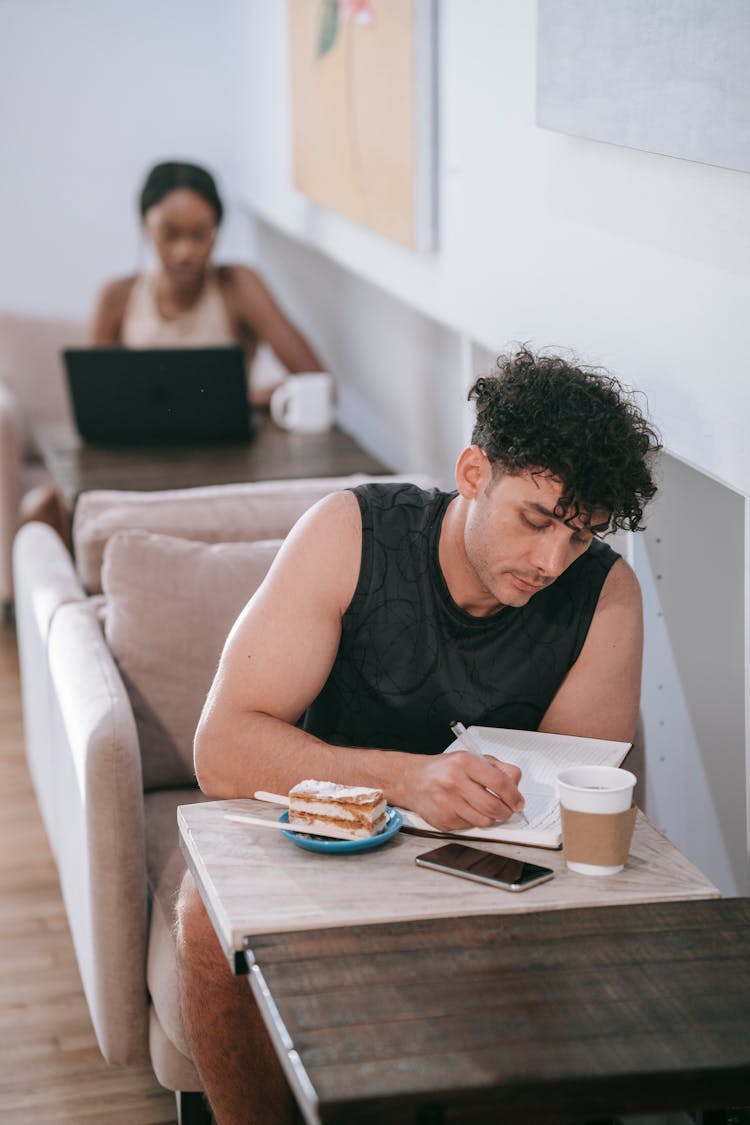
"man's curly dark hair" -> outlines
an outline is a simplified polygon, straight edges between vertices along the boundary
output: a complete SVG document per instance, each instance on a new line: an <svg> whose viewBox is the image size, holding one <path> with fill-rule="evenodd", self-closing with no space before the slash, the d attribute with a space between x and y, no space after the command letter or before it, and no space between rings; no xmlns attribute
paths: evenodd
<svg viewBox="0 0 750 1125"><path fill-rule="evenodd" d="M661 446L659 436L636 405L634 392L604 370L575 365L556 355L535 354L524 345L516 353L499 356L493 374L477 378L467 397L475 402L476 418L471 441L482 448L494 468L514 475L524 471L548 472L562 482L562 491L557 510L569 518L600 507L610 513L610 529L640 530L644 507L654 495L653 462Z"/></svg>

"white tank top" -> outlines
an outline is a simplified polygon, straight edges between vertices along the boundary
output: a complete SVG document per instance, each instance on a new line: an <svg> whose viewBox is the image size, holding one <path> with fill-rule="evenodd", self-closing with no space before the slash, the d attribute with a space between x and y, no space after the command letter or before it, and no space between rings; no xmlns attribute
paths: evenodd
<svg viewBox="0 0 750 1125"><path fill-rule="evenodd" d="M214 272L208 275L204 288L196 304L173 318L166 319L160 314L156 297L156 275L151 273L142 274L137 277L127 302L122 322L121 339L125 346L136 348L161 347L220 346L238 343Z"/></svg>

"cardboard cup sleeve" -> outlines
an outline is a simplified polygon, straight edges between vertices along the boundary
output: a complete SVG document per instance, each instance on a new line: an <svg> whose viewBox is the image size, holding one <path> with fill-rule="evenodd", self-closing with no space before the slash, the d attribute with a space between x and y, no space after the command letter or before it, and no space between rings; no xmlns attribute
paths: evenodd
<svg viewBox="0 0 750 1125"><path fill-rule="evenodd" d="M606 866L624 865L628 857L637 811L635 804L630 809L617 813L598 814L571 810L561 807L563 838L563 851L565 859L570 862Z"/></svg>

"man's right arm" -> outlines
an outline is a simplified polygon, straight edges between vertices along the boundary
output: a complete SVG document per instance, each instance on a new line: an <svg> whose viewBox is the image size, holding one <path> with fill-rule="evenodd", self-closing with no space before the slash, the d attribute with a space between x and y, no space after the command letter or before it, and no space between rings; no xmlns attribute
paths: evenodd
<svg viewBox="0 0 750 1125"><path fill-rule="evenodd" d="M327 497L304 515L287 538L262 586L249 602L230 633L196 733L195 748L196 772L203 791L218 798L245 797L260 789L284 793L305 777L382 788L389 802L415 810L439 828L454 829L506 819L522 800L517 790L518 770L464 753L429 757L392 750L332 746L293 725L324 686L338 652L342 618L356 589L361 559L361 519L357 499L350 491Z"/></svg>

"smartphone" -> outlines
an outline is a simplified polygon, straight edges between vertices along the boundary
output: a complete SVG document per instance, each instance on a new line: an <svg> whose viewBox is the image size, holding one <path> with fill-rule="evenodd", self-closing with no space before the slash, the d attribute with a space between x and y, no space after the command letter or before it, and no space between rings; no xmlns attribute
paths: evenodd
<svg viewBox="0 0 750 1125"><path fill-rule="evenodd" d="M414 859L418 865L516 892L528 889L553 877L554 871L548 868L459 843L450 843L419 855Z"/></svg>

